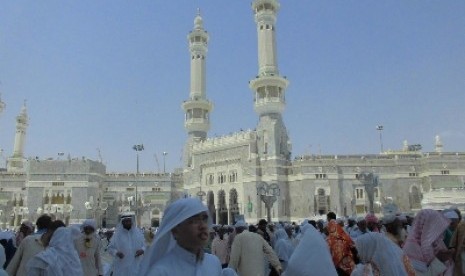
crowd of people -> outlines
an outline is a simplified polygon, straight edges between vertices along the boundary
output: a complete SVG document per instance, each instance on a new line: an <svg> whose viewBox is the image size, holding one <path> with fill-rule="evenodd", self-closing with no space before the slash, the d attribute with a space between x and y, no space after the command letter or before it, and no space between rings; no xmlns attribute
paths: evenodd
<svg viewBox="0 0 465 276"><path fill-rule="evenodd" d="M394 210L387 213L380 219L371 213L359 218L337 218L335 213L329 212L323 220L305 220L299 224L289 222L269 223L262 218L257 224L248 224L241 219L233 225L214 225L207 207L199 199L185 198L173 202L166 209L159 228L141 229L136 226L133 215L124 213L114 231L103 232L98 229L95 221L91 219L85 220L79 227L67 226L60 220L54 220L48 215L41 215L34 225L25 220L17 232L0 232L0 275L21 276L134 276L193 275L224 276L233 275L248 276L283 275L289 276L310 275L394 275L407 275L452 276L465 275L465 226L460 211L456 209L441 210L423 209L414 216L405 215ZM102 261L102 253L112 257L108 260Z"/></svg>

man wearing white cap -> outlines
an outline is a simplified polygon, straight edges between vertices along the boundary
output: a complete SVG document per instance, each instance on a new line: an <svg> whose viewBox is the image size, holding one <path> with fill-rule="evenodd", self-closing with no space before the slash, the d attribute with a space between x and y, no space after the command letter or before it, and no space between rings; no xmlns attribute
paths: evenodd
<svg viewBox="0 0 465 276"><path fill-rule="evenodd" d="M81 226L81 234L79 238L74 241L74 244L79 256L83 271L84 275L93 276L103 275L103 271L101 257L100 253L101 249L101 242L100 238L96 235L95 231L96 227L96 223L94 219L86 219Z"/></svg>
<svg viewBox="0 0 465 276"><path fill-rule="evenodd" d="M204 275L213 276L220 276L222 271L219 259L215 256L204 252L204 248L208 241L209 237L209 232L212 222L208 212L208 208L199 200L194 198L184 198L176 201L169 205L165 211L161 224L155 236L154 242L145 256L141 266L139 275L144 276L193 275L200 276Z"/></svg>
<svg viewBox="0 0 465 276"><path fill-rule="evenodd" d="M113 276L125 276L140 275L138 272L140 262L145 249L144 244L144 238L142 232L135 226L134 217L130 214L122 215L120 223L116 227L115 232L108 247L108 252L114 257L113 266Z"/></svg>
<svg viewBox="0 0 465 276"><path fill-rule="evenodd" d="M279 260L276 254L266 240L259 234L250 232L246 230L247 226L244 221L238 221L235 225L237 234L232 244L229 267L237 271L238 275L264 275L265 273L264 259L266 258L276 270L279 274L282 273L282 268Z"/></svg>

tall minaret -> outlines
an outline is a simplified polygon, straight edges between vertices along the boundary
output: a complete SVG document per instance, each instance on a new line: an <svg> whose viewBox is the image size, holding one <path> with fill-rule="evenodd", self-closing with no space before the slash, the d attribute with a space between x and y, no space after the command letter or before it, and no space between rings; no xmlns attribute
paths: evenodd
<svg viewBox="0 0 465 276"><path fill-rule="evenodd" d="M185 113L185 127L189 136L184 154L185 154L185 165L190 167L190 148L192 144L197 141L205 140L210 126L209 115L213 108L212 103L206 99L206 56L209 37L203 26L203 21L199 11L194 20L194 29L190 32L188 36L191 64L191 75L189 99L182 104L182 107Z"/></svg>
<svg viewBox="0 0 465 276"><path fill-rule="evenodd" d="M250 89L254 91L254 108L260 117L257 129L259 138L258 149L261 156L289 159L290 157L291 146L285 126L282 119L282 113L285 107L285 91L289 83L287 79L279 75L277 60L276 37L276 16L280 6L277 0L256 0L251 4L255 15L255 21L257 25L258 41L258 74L255 79L251 80L249 84Z"/></svg>
<svg viewBox="0 0 465 276"><path fill-rule="evenodd" d="M15 137L13 154L8 160L7 171L25 171L24 164L25 161L24 156L24 147L25 143L26 131L28 124L29 119L27 114L26 101L24 104L19 115L16 118L16 130Z"/></svg>

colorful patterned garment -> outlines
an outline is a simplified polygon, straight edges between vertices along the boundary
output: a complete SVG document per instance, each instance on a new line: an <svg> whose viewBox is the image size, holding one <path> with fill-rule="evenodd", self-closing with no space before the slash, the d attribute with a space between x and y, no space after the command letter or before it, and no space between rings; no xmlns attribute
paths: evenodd
<svg viewBox="0 0 465 276"><path fill-rule="evenodd" d="M354 257L351 249L355 247L354 243L350 237L343 229L340 225L337 224L336 220L330 220L327 226L328 234L326 240L330 249L331 254L333 262L336 268L343 271L349 275L350 275L355 267Z"/></svg>

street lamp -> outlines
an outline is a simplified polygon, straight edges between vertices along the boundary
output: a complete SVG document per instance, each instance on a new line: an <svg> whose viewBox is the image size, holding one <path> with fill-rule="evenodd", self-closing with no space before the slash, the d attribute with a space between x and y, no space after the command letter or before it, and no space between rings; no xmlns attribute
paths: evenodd
<svg viewBox="0 0 465 276"><path fill-rule="evenodd" d="M135 203L134 206L135 204L135 213L136 223L138 219L138 186L137 182L134 183L130 183L129 186L135 185L133 186L135 186L135 195L134 199Z"/></svg>
<svg viewBox="0 0 465 276"><path fill-rule="evenodd" d="M132 147L136 152L136 169L138 175L139 173L139 152L143 151L144 149L144 145L142 144L137 144Z"/></svg>
<svg viewBox="0 0 465 276"><path fill-rule="evenodd" d="M163 172L165 175L166 171L166 164L165 160L166 162L165 158L166 160L166 155L168 154L167 152L163 152Z"/></svg>
<svg viewBox="0 0 465 276"><path fill-rule="evenodd" d="M271 209L278 196L280 196L280 190L279 185L275 183L269 184L265 182L260 182L257 186L257 195L259 195L261 200L265 203L265 206L267 210L267 217L268 223L271 223Z"/></svg>
<svg viewBox="0 0 465 276"><path fill-rule="evenodd" d="M384 152L383 147L382 132L384 128L383 125L377 125L376 128L377 131L379 131L380 146L381 152L382 153Z"/></svg>

